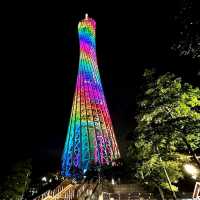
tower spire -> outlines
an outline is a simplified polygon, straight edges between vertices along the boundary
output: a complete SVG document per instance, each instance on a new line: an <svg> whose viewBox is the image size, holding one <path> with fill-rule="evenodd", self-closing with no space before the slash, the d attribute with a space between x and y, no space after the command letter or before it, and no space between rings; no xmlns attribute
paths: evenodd
<svg viewBox="0 0 200 200"><path fill-rule="evenodd" d="M88 17L88 13L85 14L85 18L87 21Z"/></svg>

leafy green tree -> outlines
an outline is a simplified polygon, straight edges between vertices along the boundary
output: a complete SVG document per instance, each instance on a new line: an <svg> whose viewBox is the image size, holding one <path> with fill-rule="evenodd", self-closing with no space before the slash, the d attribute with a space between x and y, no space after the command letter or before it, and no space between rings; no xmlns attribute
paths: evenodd
<svg viewBox="0 0 200 200"><path fill-rule="evenodd" d="M9 173L5 178L4 182L1 187L0 190L0 199L5 200L19 200L23 199L23 196L30 182L30 176L32 168L30 159L26 159L28 160L19 161L12 167Z"/></svg>
<svg viewBox="0 0 200 200"><path fill-rule="evenodd" d="M172 184L177 182L181 178L183 177L182 165L189 159L186 155L175 152L175 148L173 144L165 146L167 142L164 138L160 143L158 137L147 139L142 133L129 147L128 156L131 164L133 173L136 178L142 182L147 186L151 186L152 190L158 189L161 197L164 199L164 191L162 190L169 191L178 191L177 185ZM171 178L169 181L167 177Z"/></svg>
<svg viewBox="0 0 200 200"><path fill-rule="evenodd" d="M147 87L143 99L138 103L140 112L138 113L137 120L138 124L136 130L139 133L143 133L149 137L155 135L161 135L166 138L170 142L174 142L176 147L180 149L189 151L197 164L200 168L200 162L195 155L194 151L199 148L200 144L200 91L198 87L194 88L190 84L182 82L181 78L177 77L173 74L167 73L155 79L153 82L147 84ZM151 70L146 70L143 76L149 80L153 80L152 77L153 74Z"/></svg>
<svg viewBox="0 0 200 200"><path fill-rule="evenodd" d="M149 183L153 186L158 189L162 198L164 195L162 189L173 191L173 195L175 199L174 191L179 189L172 183L176 182L183 177L182 166L188 159L185 151L189 151L192 155L197 164L200 164L194 152L200 145L200 115L199 111L200 101L200 92L199 88L193 88L190 84L182 82L181 78L177 77L173 74L169 73L156 77L155 70L145 70L144 75L145 83L143 87L143 94L139 97L138 106L138 112L136 117L137 121L137 126L134 132L137 134L136 139L129 147L129 156L135 164L133 168L136 177L145 183Z"/></svg>

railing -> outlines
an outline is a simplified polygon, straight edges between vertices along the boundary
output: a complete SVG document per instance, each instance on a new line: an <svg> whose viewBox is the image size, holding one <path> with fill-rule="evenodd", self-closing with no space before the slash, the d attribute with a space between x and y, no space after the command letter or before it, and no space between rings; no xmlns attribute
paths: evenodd
<svg viewBox="0 0 200 200"><path fill-rule="evenodd" d="M151 193L144 193L138 192L122 193L112 193L102 192L102 196L103 198L101 199L106 200L111 200L109 199L118 200L122 199L133 200L147 200L151 199Z"/></svg>
<svg viewBox="0 0 200 200"><path fill-rule="evenodd" d="M74 197L75 191L75 187L77 186L75 186L68 181L69 180L64 180L60 185L55 188L56 189L46 191L46 192L39 196L34 199L35 200L37 200L56 199L63 197L65 197L66 200L72 200Z"/></svg>
<svg viewBox="0 0 200 200"><path fill-rule="evenodd" d="M99 199L99 197L104 200L111 200L109 199L117 200L121 199L134 200L148 200L152 198L152 197L151 193L147 193L143 191L139 192L134 191L131 184L130 190L132 187L132 191L121 190L120 191L118 187L114 188L111 184L109 188L108 185L105 185L96 181L91 180L88 182L83 181L83 182L78 184L74 184L70 182L67 180L65 180L58 186L54 189L53 190L49 190L43 194L33 200L60 200L58 199L72 200L76 199L78 200L82 200L86 199L95 200ZM123 187L129 189L128 185L127 187Z"/></svg>
<svg viewBox="0 0 200 200"><path fill-rule="evenodd" d="M33 199L36 200L43 200L48 197L52 197L52 192L53 191L49 190L47 191L41 195Z"/></svg>
<svg viewBox="0 0 200 200"><path fill-rule="evenodd" d="M61 190L57 193L53 195L52 200L56 199L54 200L56 200L60 198L62 199L69 200L73 200L75 195L74 196L75 192L75 186L74 186L71 184L67 186Z"/></svg>
<svg viewBox="0 0 200 200"><path fill-rule="evenodd" d="M77 187L76 198L80 200L83 199L91 197L92 193L93 193L95 188L97 184L97 182L93 182L93 180L88 181L90 182L84 182L78 189Z"/></svg>
<svg viewBox="0 0 200 200"><path fill-rule="evenodd" d="M196 200L200 200L200 182L196 182L193 194L193 199Z"/></svg>

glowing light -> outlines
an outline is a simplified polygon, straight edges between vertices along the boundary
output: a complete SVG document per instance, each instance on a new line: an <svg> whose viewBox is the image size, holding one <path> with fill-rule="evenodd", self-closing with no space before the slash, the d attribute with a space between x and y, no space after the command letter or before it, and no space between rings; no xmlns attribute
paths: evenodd
<svg viewBox="0 0 200 200"><path fill-rule="evenodd" d="M80 49L79 69L77 78L76 89L74 97L67 135L66 141L63 153L62 162L62 176L72 176L79 169L83 171L88 169L91 162L101 165L110 165L112 161L120 157L120 155L115 137L111 120L102 87L97 63L96 52L95 31L97 23L86 15L85 19L79 22L78 26Z"/></svg>
<svg viewBox="0 0 200 200"><path fill-rule="evenodd" d="M115 182L113 178L112 178L111 182L113 186L115 183Z"/></svg>
<svg viewBox="0 0 200 200"><path fill-rule="evenodd" d="M42 179L41 180L45 182L47 181L47 178L46 177L42 177Z"/></svg>
<svg viewBox="0 0 200 200"><path fill-rule="evenodd" d="M196 179L199 173L199 171L196 167L191 164L185 164L184 167L185 171L190 174L191 174L193 179Z"/></svg>

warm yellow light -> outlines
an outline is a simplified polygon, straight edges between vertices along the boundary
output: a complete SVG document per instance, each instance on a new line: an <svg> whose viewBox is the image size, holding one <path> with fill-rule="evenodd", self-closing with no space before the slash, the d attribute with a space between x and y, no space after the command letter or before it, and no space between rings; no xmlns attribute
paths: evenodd
<svg viewBox="0 0 200 200"><path fill-rule="evenodd" d="M113 178L112 178L111 182L113 186L115 183L115 182Z"/></svg>
<svg viewBox="0 0 200 200"><path fill-rule="evenodd" d="M193 176L191 177L195 179L196 179L199 173L199 171L196 167L191 164L185 164L184 167L185 171Z"/></svg>

